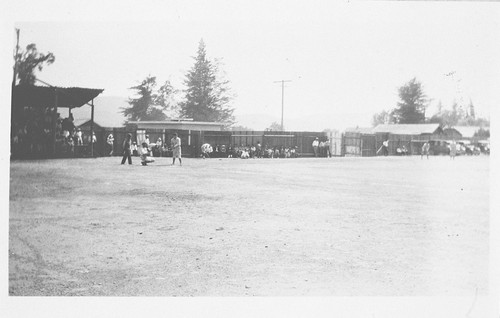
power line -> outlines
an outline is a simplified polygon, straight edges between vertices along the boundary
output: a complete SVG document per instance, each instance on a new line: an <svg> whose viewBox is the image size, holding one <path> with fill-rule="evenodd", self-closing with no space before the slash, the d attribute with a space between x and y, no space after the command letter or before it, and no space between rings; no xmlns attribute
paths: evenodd
<svg viewBox="0 0 500 318"><path fill-rule="evenodd" d="M284 128L283 118L284 114L284 83L287 82L293 82L290 80L283 80L279 81L274 81L274 83L281 83L282 85L282 107L281 124L281 129L283 132Z"/></svg>

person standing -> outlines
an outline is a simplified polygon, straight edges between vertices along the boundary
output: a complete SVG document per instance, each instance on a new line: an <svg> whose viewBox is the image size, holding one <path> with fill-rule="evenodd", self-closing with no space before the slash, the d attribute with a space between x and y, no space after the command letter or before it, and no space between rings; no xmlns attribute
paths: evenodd
<svg viewBox="0 0 500 318"><path fill-rule="evenodd" d="M121 163L122 164L124 164L126 159L128 159L128 164L130 165L132 164L131 153L131 139L132 135L129 133L128 133L125 140L123 144L123 157Z"/></svg>
<svg viewBox="0 0 500 318"><path fill-rule="evenodd" d="M173 159L172 164L173 166L175 163L175 159L178 158L180 166L182 166L181 153L181 139L179 138L177 133L175 133L173 138L171 140L172 155Z"/></svg>
<svg viewBox="0 0 500 318"><path fill-rule="evenodd" d="M163 143L162 139L159 137L157 140L156 144L156 148L155 146L157 153L158 151L158 156L161 157L162 153Z"/></svg>
<svg viewBox="0 0 500 318"><path fill-rule="evenodd" d="M320 157L325 157L325 144L324 140L321 140L319 144L319 151Z"/></svg>
<svg viewBox="0 0 500 318"><path fill-rule="evenodd" d="M329 158L331 157L330 144L330 139L327 139L324 144L326 156Z"/></svg>
<svg viewBox="0 0 500 318"><path fill-rule="evenodd" d="M91 142L91 148L94 156L98 156L98 152L96 148L97 142L97 138L94 131L93 133L92 131Z"/></svg>
<svg viewBox="0 0 500 318"><path fill-rule="evenodd" d="M383 143L383 150L384 156L388 156L389 152L389 140L385 140Z"/></svg>
<svg viewBox="0 0 500 318"><path fill-rule="evenodd" d="M263 157L262 150L262 146L260 142L258 140L257 143L256 149L257 153L257 157L259 158L262 158Z"/></svg>
<svg viewBox="0 0 500 318"><path fill-rule="evenodd" d="M453 159L454 160L456 155L457 149L457 145L454 139L450 144L450 159Z"/></svg>
<svg viewBox="0 0 500 318"><path fill-rule="evenodd" d="M79 145L83 145L83 136L82 132L80 128L78 128L76 132L76 144Z"/></svg>
<svg viewBox="0 0 500 318"><path fill-rule="evenodd" d="M430 146L429 142L425 142L422 147L421 155L421 159L423 159L423 156L426 155L428 160L429 158L429 154Z"/></svg>
<svg viewBox="0 0 500 318"><path fill-rule="evenodd" d="M113 154L113 150L114 140L113 134L110 133L107 138L107 143L110 150L109 155L110 156L114 155Z"/></svg>
<svg viewBox="0 0 500 318"><path fill-rule="evenodd" d="M138 147L136 142L134 142L136 141L132 142L131 149L132 156L139 156Z"/></svg>
<svg viewBox="0 0 500 318"><path fill-rule="evenodd" d="M319 140L318 137L316 137L312 144L313 149L314 153L314 156L317 157L318 155Z"/></svg>

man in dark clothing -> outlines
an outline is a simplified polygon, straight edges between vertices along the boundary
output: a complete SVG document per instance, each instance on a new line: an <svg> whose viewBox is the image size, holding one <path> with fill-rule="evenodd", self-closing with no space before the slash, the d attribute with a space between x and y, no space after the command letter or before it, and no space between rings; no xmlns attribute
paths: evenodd
<svg viewBox="0 0 500 318"><path fill-rule="evenodd" d="M130 165L132 164L131 153L131 139L132 135L129 133L128 133L125 140L123 144L123 157L121 163L122 164L124 164L126 159L128 159L128 164Z"/></svg>

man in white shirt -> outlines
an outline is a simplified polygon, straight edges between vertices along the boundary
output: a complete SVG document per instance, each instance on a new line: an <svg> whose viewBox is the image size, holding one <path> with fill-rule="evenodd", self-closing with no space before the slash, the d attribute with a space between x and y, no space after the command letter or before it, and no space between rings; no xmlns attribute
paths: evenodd
<svg viewBox="0 0 500 318"><path fill-rule="evenodd" d="M173 154L172 156L173 158L172 165L176 164L175 163L175 159L177 158L179 159L179 163L182 167L181 152L181 139L179 138L177 133L175 133L173 138L171 140L171 146Z"/></svg>
<svg viewBox="0 0 500 318"><path fill-rule="evenodd" d="M319 139L320 138L316 137L312 144L313 149L314 153L314 156L317 157L318 155Z"/></svg>

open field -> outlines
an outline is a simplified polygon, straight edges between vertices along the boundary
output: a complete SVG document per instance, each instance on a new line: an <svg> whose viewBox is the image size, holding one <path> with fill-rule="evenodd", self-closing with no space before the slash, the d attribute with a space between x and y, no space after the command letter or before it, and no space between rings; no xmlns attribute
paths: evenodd
<svg viewBox="0 0 500 318"><path fill-rule="evenodd" d="M489 156L474 157L458 157L453 162L447 157L432 157L428 160L412 157L266 159L247 160L233 159L183 159L184 166L170 166L171 158L160 158L157 163L143 168L136 157L132 166L119 164L121 157L108 158L11 162L9 232L9 295L35 295L234 296L437 296L461 296L488 293L489 229Z"/></svg>

